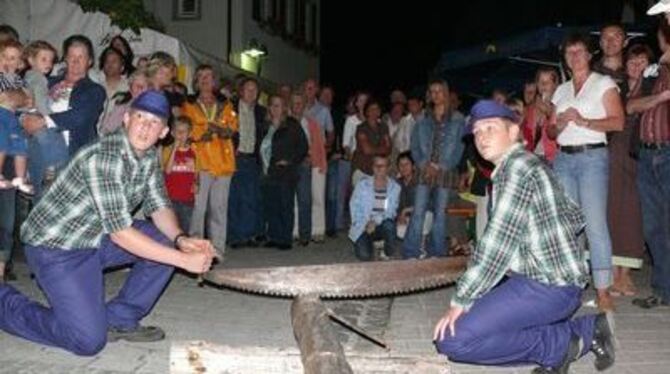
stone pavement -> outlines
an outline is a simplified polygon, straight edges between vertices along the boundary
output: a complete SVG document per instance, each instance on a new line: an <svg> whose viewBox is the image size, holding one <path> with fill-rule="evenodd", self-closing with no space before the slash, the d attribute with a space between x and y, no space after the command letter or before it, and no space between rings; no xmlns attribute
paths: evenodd
<svg viewBox="0 0 670 374"><path fill-rule="evenodd" d="M37 345L0 332L0 373L169 373L169 355L171 343L177 341L205 340L217 344L239 347L267 347L282 348L295 346L289 316L290 300L197 286L195 279L177 273L160 301L144 323L161 325L166 331L169 339L159 343L147 344L111 343L96 357L78 357L57 349ZM436 357L431 342L433 326L445 310L452 288L446 288L427 292L399 297L364 300L329 301L329 306L347 319L355 321L375 335L383 337L391 346L391 352L400 352L425 357ZM614 374L670 374L670 308L644 311L630 305L630 298L622 298L618 300L617 331L619 346L617 364L606 373ZM243 249L228 252L226 266L237 267L344 262L354 261L348 241L341 234L339 239L286 252L264 249ZM338 333L346 350L382 355L384 350L339 327ZM531 368L493 368L451 364L448 373L529 373ZM19 260L17 266L19 281L13 284L28 295L42 299L39 291L29 278L26 266ZM122 271L108 273L106 280L109 296L119 289L127 273ZM572 366L572 373L596 373L588 356ZM648 284L648 273L636 274L639 285ZM587 293L585 299L594 296Z"/></svg>

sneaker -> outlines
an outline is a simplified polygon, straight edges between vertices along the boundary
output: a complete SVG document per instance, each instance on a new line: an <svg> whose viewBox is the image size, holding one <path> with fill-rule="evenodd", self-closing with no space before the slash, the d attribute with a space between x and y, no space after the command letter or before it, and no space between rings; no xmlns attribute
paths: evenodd
<svg viewBox="0 0 670 374"><path fill-rule="evenodd" d="M595 320L595 324L594 335L590 350L595 356L594 365L597 371L602 371L608 369L614 364L615 358L614 335L614 328L613 313L600 313Z"/></svg>
<svg viewBox="0 0 670 374"><path fill-rule="evenodd" d="M108 342L115 342L121 340L125 340L131 342L154 342L163 340L165 337L165 332L160 327L154 326L141 326L141 325L136 328L131 330L111 327L108 330L107 338Z"/></svg>
<svg viewBox="0 0 670 374"><path fill-rule="evenodd" d="M565 355L563 360L559 366L555 368L543 367L538 367L532 370L532 374L568 374L570 364L575 361L579 358L580 350L580 338L576 335L573 334L571 338L569 343L568 350Z"/></svg>
<svg viewBox="0 0 670 374"><path fill-rule="evenodd" d="M11 181L11 185L15 187L21 192L28 195L33 195L34 193L34 189L32 185L26 182L27 181L23 178L18 177L16 178L15 178Z"/></svg>
<svg viewBox="0 0 670 374"><path fill-rule="evenodd" d="M632 304L645 309L652 309L660 306L664 306L666 307L670 305L668 302L656 296L651 296L644 298L637 298L632 301Z"/></svg>

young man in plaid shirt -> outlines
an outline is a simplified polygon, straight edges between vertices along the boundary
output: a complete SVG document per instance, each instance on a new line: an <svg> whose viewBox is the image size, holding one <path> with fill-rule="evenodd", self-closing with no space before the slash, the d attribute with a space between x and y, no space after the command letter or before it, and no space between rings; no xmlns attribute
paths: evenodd
<svg viewBox="0 0 670 374"><path fill-rule="evenodd" d="M37 204L21 228L27 262L49 303L49 308L31 300L8 285L0 285L0 329L35 342L60 347L79 355L93 355L100 351L107 342L122 339L130 341L156 341L165 338L161 328L140 326L139 321L150 311L168 282L175 266L193 273L203 273L210 267L214 251L209 241L187 237L180 229L168 199L154 144L168 133L167 119L171 111L166 97L158 91L147 91L137 98L124 118L124 127L79 151ZM109 302L105 302L103 269L129 264L134 265L120 293ZM133 211L140 206L152 222L131 219Z"/></svg>
<svg viewBox="0 0 670 374"><path fill-rule="evenodd" d="M581 292L587 282L588 272L583 252L578 239L584 228L584 219L577 205L567 197L554 175L540 159L525 151L520 141L520 126L514 113L506 107L490 100L482 100L471 109L471 122L476 146L482 157L496 165L492 175L493 187L488 225L473 254L466 271L459 280L450 307L435 328L434 337L437 350L453 361L490 365L509 365L540 364L534 373L567 373L569 364L590 351L594 353L596 370L604 370L614 363L613 330L609 315L590 315L570 319L581 303Z"/></svg>

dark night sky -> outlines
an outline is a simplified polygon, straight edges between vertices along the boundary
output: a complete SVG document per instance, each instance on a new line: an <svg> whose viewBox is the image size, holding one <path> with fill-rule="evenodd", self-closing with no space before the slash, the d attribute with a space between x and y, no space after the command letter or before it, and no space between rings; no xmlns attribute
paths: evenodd
<svg viewBox="0 0 670 374"><path fill-rule="evenodd" d="M530 0L504 1L488 0L442 1L413 0L400 7L398 2L334 0L323 0L322 5L322 25L321 81L335 86L338 102L342 102L348 94L358 89L369 89L385 101L389 91L395 87L406 89L426 82L429 72L435 65L442 50L487 41L543 26L550 26L560 22L566 25L596 24L618 19L623 0ZM642 8L646 8L646 0L633 0Z"/></svg>

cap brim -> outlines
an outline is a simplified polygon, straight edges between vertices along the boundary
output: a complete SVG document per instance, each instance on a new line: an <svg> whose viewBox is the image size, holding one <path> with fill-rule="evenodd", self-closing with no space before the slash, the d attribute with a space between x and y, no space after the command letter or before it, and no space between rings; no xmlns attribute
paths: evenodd
<svg viewBox="0 0 670 374"><path fill-rule="evenodd" d="M661 1L662 2L659 2L653 6L647 11L647 15L651 16L661 14L670 11L670 3L665 3Z"/></svg>

